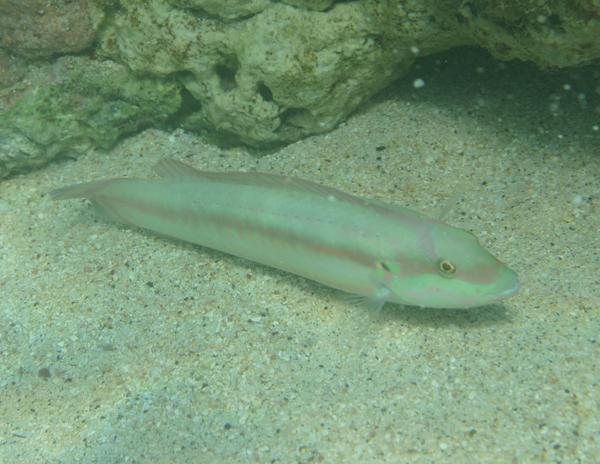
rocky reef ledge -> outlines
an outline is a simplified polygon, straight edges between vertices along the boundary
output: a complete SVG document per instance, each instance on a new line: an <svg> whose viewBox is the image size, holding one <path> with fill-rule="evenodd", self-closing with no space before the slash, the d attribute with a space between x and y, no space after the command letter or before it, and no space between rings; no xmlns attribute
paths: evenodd
<svg viewBox="0 0 600 464"><path fill-rule="evenodd" d="M483 47L499 60L519 59L533 62L543 68L562 68L592 63L600 57L600 5L596 0L558 1L518 0L495 1L483 0L367 0L345 1L323 0L146 0L67 0L22 2L9 0L0 2L0 177L41 164L60 155L75 155L93 147L108 148L120 138L145 128L175 125L205 134L220 144L242 144L262 148L285 144L309 135L329 131L372 96L403 75L419 57L464 45Z"/></svg>

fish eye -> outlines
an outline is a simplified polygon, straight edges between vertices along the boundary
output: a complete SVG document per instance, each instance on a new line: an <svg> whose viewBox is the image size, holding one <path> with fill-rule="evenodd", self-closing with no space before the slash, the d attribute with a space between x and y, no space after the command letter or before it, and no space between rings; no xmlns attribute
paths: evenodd
<svg viewBox="0 0 600 464"><path fill-rule="evenodd" d="M454 264L450 261L445 259L441 259L438 263L438 268L441 273L445 275L450 275L455 273L456 272L456 268Z"/></svg>

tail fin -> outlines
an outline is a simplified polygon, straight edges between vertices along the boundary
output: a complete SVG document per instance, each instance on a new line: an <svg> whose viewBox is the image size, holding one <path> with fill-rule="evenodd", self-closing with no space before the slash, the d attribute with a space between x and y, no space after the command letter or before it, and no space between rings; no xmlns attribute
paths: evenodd
<svg viewBox="0 0 600 464"><path fill-rule="evenodd" d="M54 200L62 200L80 198L94 199L96 195L104 190L109 184L114 183L115 179L111 179L107 180L93 181L92 182L77 184L54 190L50 192L50 197Z"/></svg>
<svg viewBox="0 0 600 464"><path fill-rule="evenodd" d="M129 179L107 179L72 185L51 191L50 195L53 200L63 200L81 198L86 198L90 200L95 208L96 212L105 218L126 224L132 224L128 217L127 211L123 210L120 196L110 195L116 184Z"/></svg>

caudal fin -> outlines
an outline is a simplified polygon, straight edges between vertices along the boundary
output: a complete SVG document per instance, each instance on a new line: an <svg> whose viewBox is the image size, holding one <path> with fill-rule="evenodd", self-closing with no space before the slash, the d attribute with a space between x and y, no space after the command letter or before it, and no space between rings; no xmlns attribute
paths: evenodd
<svg viewBox="0 0 600 464"><path fill-rule="evenodd" d="M80 198L94 199L98 194L105 190L106 187L115 182L116 179L111 179L107 180L93 181L92 182L77 184L57 189L50 192L50 197L54 200L62 200Z"/></svg>
<svg viewBox="0 0 600 464"><path fill-rule="evenodd" d="M90 200L94 206L97 213L104 217L121 223L134 225L129 218L130 212L124 203L122 195L114 191L123 183L131 182L131 179L109 179L77 184L54 190L50 192L50 197L54 200L63 200L81 198L86 198Z"/></svg>

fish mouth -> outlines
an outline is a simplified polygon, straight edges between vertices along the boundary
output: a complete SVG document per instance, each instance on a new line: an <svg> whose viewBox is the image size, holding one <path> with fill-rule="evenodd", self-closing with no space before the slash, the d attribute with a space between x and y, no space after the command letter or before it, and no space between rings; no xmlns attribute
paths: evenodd
<svg viewBox="0 0 600 464"><path fill-rule="evenodd" d="M510 297L514 295L519 291L521 287L521 284L517 279L514 284L510 287L504 290L498 294L498 299L505 299Z"/></svg>

